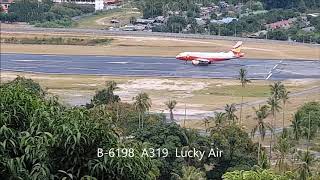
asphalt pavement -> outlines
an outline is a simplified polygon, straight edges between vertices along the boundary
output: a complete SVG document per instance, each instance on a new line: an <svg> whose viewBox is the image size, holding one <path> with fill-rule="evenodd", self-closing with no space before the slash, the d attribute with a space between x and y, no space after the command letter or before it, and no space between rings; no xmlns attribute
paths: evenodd
<svg viewBox="0 0 320 180"><path fill-rule="evenodd" d="M207 66L194 66L190 63L186 64L182 61L173 58L157 57L116 56L68 55L53 55L15 54L5 53L1 55L1 70L18 71L39 73L62 74L75 74L98 75L131 76L166 77L210 78L237 78L239 69L242 67L248 69L248 77L252 79L285 80L286 79L320 78L320 61L304 60L283 60L241 59L218 62Z"/></svg>

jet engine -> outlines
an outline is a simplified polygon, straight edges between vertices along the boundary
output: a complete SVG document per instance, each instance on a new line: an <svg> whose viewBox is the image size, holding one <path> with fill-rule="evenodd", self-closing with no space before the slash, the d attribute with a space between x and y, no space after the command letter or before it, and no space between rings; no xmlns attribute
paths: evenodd
<svg viewBox="0 0 320 180"><path fill-rule="evenodd" d="M210 64L210 61L194 60L192 60L192 64L195 65L200 65L205 66Z"/></svg>

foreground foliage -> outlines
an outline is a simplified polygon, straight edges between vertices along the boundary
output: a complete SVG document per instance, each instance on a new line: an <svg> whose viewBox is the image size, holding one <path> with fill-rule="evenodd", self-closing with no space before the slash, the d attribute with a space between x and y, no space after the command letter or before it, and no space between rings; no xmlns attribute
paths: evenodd
<svg viewBox="0 0 320 180"><path fill-rule="evenodd" d="M285 172L287 173L283 175L279 175L274 172L271 170L261 170L253 171L255 170L246 171L240 170L242 171L237 171L229 172L223 175L223 179L228 180L286 180L293 179L293 177L294 177L292 172Z"/></svg>
<svg viewBox="0 0 320 180"><path fill-rule="evenodd" d="M1 144L0 149L0 179L46 179L61 178L65 177L73 179L77 179L90 176L98 178L112 179L116 178L123 179L153 179L157 174L157 169L153 164L151 158L137 156L133 158L97 158L97 148L101 148L108 149L112 147L131 147L139 152L142 147L141 143L124 141L120 143L117 135L111 125L93 117L88 109L79 107L71 108L67 108L59 104L55 98L46 98L41 95L37 89L38 85L27 80L23 81L16 80L11 83L1 86L0 93L1 103L0 140Z"/></svg>
<svg viewBox="0 0 320 180"><path fill-rule="evenodd" d="M234 104L227 106L226 113L216 113L215 118L208 118L209 123L214 120L215 127L207 127L206 134L201 134L195 130L187 129L181 127L172 121L168 122L163 114L154 114L147 112L151 106L151 100L146 93L141 93L136 96L132 104L121 102L121 98L114 93L118 85L112 81L106 83L106 87L97 92L90 104L79 107L66 107L59 103L57 98L49 96L41 86L30 79L19 77L14 80L0 86L0 179L142 179L223 179L231 180L246 179L250 180L261 179L317 179L319 176L316 157L309 150L310 139L315 138L319 127L319 110L320 104L316 102L307 103L298 110L293 121L293 128L284 129L276 139L273 150L277 158L275 171L268 169L270 166L265 148L261 147L267 129L273 128L263 120L271 113L271 107L264 105L254 111L257 124L252 134L258 132L262 135L258 143L253 143L248 134L241 127L237 125ZM112 152L102 157L98 156L98 148L105 150L131 148L135 155L125 157ZM191 151L196 150L205 152L203 157L185 157L177 156L177 152ZM145 150L151 149L166 149L167 154L164 158L165 153L155 156L141 156ZM302 149L293 153L293 148L300 138L307 138L307 150ZM207 156L212 149L224 151L221 157ZM273 97L278 96L278 89L273 87L272 92Z"/></svg>

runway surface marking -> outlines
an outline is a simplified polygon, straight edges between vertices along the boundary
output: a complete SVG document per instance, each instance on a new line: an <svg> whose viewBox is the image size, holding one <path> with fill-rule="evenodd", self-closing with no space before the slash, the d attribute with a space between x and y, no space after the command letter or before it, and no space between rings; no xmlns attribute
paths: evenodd
<svg viewBox="0 0 320 180"><path fill-rule="evenodd" d="M289 79L320 78L320 61L298 60L283 60L243 59L224 61L215 63L208 66L194 66L189 63L187 64L174 58L162 57L112 56L97 56L89 55L85 56L75 55L46 55L24 54L15 54L5 53L1 55L1 70L19 71L39 73L60 74L76 74L99 75L130 76L165 77L219 78L238 79L238 73L240 68L246 68L248 71L248 78L255 79L280 80Z"/></svg>
<svg viewBox="0 0 320 180"><path fill-rule="evenodd" d="M267 81L273 74L273 71L276 70L276 69L279 65L280 64L284 61L282 60L280 61L279 62L279 63L274 66L269 72L267 77L266 78Z"/></svg>

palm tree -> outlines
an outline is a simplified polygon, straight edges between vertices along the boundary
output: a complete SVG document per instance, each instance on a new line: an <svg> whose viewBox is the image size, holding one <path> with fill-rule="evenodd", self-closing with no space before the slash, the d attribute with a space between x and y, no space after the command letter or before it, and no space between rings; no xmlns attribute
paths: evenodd
<svg viewBox="0 0 320 180"><path fill-rule="evenodd" d="M273 118L273 122L272 124L275 129L276 127L276 113L279 112L279 111L281 108L279 104L279 100L274 97L269 97L267 101L268 105L270 106L270 110L272 114Z"/></svg>
<svg viewBox="0 0 320 180"><path fill-rule="evenodd" d="M119 96L114 95L114 91L120 88L118 86L117 88L117 83L114 81L107 81L106 83L107 91L110 95L110 100L111 102L115 102L119 101Z"/></svg>
<svg viewBox="0 0 320 180"><path fill-rule="evenodd" d="M258 159L259 165L260 168L263 169L269 169L270 167L270 165L268 159L267 153L265 151L261 151L260 158Z"/></svg>
<svg viewBox="0 0 320 180"><path fill-rule="evenodd" d="M150 109L152 103L150 97L149 99L149 95L146 93L140 93L135 97L132 99L135 100L134 104L133 104L136 110L138 111L139 115L139 128L142 127L143 127L143 117L144 113Z"/></svg>
<svg viewBox="0 0 320 180"><path fill-rule="evenodd" d="M176 179L181 180L202 180L206 179L205 177L205 173L200 170L201 169L196 169L195 167L191 166L183 166L182 169L181 175L174 173L172 173L175 178L176 176Z"/></svg>
<svg viewBox="0 0 320 180"><path fill-rule="evenodd" d="M177 101L175 100L170 100L165 103L165 104L169 110L170 112L170 119L172 123L174 120L173 110L175 107L177 103Z"/></svg>
<svg viewBox="0 0 320 180"><path fill-rule="evenodd" d="M91 101L91 105L95 105L108 104L121 101L118 95L114 95L114 91L118 89L117 84L115 81L107 81L106 84L106 88L103 89L96 92L96 93Z"/></svg>
<svg viewBox="0 0 320 180"><path fill-rule="evenodd" d="M241 68L239 72L239 78L242 88L245 88L246 84L252 82L248 79L247 78L247 70L243 68ZM240 108L240 124L241 126L242 118L242 114L243 98L243 94L242 96Z"/></svg>
<svg viewBox="0 0 320 180"><path fill-rule="evenodd" d="M301 126L302 122L302 118L303 118L301 113L297 112L296 112L293 118L292 125L291 125L293 129L294 137L294 138L297 142L299 140L302 133L302 129Z"/></svg>
<svg viewBox="0 0 320 180"><path fill-rule="evenodd" d="M221 128L224 123L226 119L226 118L225 114L227 113L221 112L214 112L214 116L212 117L206 117L204 120L204 124L206 125L206 124L209 126L204 126L206 127L206 133L208 129L219 130L221 130ZM216 125L214 127L210 127L209 124L212 122Z"/></svg>
<svg viewBox="0 0 320 180"><path fill-rule="evenodd" d="M260 135L260 136L258 144L259 144L258 149L258 163L260 166L260 158L261 140L263 143L266 133L266 131L269 130L272 132L272 128L271 124L264 121L268 116L269 114L269 108L267 105L263 105L265 106L259 107L259 109L253 108L255 112L255 115L254 120L258 121L257 122L257 123L252 130L253 131L251 133L253 138L255 134L258 130Z"/></svg>
<svg viewBox="0 0 320 180"><path fill-rule="evenodd" d="M284 135L285 136L280 136L277 142L277 144L275 144L274 149L278 157L276 164L278 167L280 172L288 171L287 170L286 158L292 148L292 144L289 142L288 138ZM286 130L282 131L285 133Z"/></svg>
<svg viewBox="0 0 320 180"><path fill-rule="evenodd" d="M210 123L212 121L212 117L207 117L203 119L203 123L205 127L205 131L208 132Z"/></svg>
<svg viewBox="0 0 320 180"><path fill-rule="evenodd" d="M222 112L215 112L214 115L214 121L217 128L220 129L220 128L223 124L226 119L226 113Z"/></svg>
<svg viewBox="0 0 320 180"><path fill-rule="evenodd" d="M235 114L236 110L237 111L234 103L230 105L228 103L225 107L225 112L227 120L229 120L229 124L232 120L233 124L238 118Z"/></svg>
<svg viewBox="0 0 320 180"><path fill-rule="evenodd" d="M187 130L189 129L184 129L184 139L186 143L185 142L185 146L182 147L182 149L188 151L195 148L195 149L199 149L200 147L200 145L198 143L199 135L197 131L198 130L193 129ZM187 163L188 165L191 164L191 160L194 159L190 157L186 157Z"/></svg>
<svg viewBox="0 0 320 180"><path fill-rule="evenodd" d="M289 98L289 95L290 91L287 91L285 87L284 87L280 93L280 94L279 96L282 101L283 107L282 105L283 115L283 119L282 124L284 130L284 126L285 112L285 106Z"/></svg>
<svg viewBox="0 0 320 180"><path fill-rule="evenodd" d="M276 82L272 85L270 85L271 96L278 100L281 92L284 88L284 85L280 82L282 81L277 81L279 82Z"/></svg>
<svg viewBox="0 0 320 180"><path fill-rule="evenodd" d="M107 81L106 84L107 89L111 91L112 92L113 92L118 89L117 84L115 81Z"/></svg>
<svg viewBox="0 0 320 180"><path fill-rule="evenodd" d="M300 163L298 163L298 171L299 179L301 180L305 180L313 174L311 174L311 170L310 168L316 160L314 156L314 155L311 154L310 151L306 150L308 151L298 151L297 157L300 161Z"/></svg>
<svg viewBox="0 0 320 180"><path fill-rule="evenodd" d="M300 162L298 167L299 179L304 180L308 179L308 177L312 176L311 169L310 169L315 161L317 161L314 156L314 155L310 153L309 148L310 141L311 123L310 113L309 111L308 124L308 129L307 142L308 140L307 146L307 150L305 151L298 151L297 157Z"/></svg>
<svg viewBox="0 0 320 180"><path fill-rule="evenodd" d="M269 97L267 101L268 105L270 105L270 110L272 114L273 118L272 127L275 128L276 128L276 112L279 112L279 110L281 107L279 105L279 100L277 99L275 94L273 95L275 96ZM272 148L273 136L273 132L269 135L271 135L270 146L270 150L269 159L271 162L271 152Z"/></svg>

